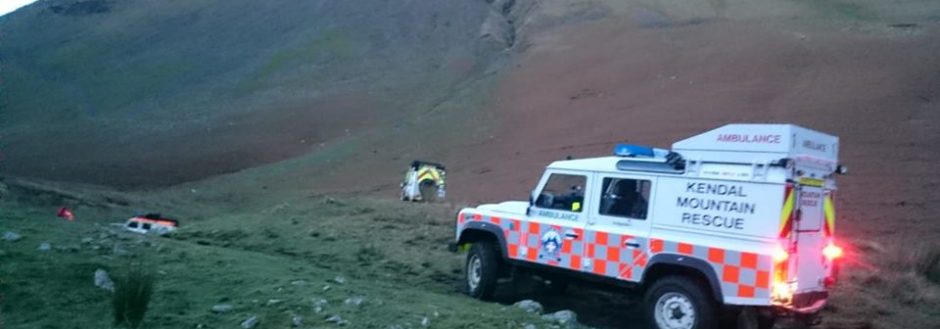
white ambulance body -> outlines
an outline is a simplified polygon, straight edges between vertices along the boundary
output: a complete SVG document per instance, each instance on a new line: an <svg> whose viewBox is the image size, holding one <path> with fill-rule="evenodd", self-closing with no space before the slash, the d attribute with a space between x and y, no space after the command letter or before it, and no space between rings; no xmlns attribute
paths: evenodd
<svg viewBox="0 0 940 329"><path fill-rule="evenodd" d="M646 293L648 314L653 325L662 328L714 328L721 309L754 315L765 328L782 314L813 318L825 303L837 272L835 261L842 252L834 243L834 174L844 172L837 159L839 138L797 126L784 124L730 124L675 143L671 151L626 145L617 146L616 156L562 161L550 163L528 202L507 202L462 209L457 218L457 245L473 245L467 259L467 292L482 299L491 295L498 277L506 274L506 268L534 270L561 281L568 277L598 280L640 289Z"/></svg>

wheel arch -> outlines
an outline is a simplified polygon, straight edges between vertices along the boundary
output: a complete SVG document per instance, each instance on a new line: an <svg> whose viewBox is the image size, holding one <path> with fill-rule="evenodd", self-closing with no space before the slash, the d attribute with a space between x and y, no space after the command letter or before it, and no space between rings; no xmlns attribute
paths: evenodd
<svg viewBox="0 0 940 329"><path fill-rule="evenodd" d="M458 246L468 243L472 243L482 241L495 241L497 244L503 259L508 259L505 237L502 230L499 226L493 224L481 222L468 222L460 232L457 244Z"/></svg>
<svg viewBox="0 0 940 329"><path fill-rule="evenodd" d="M643 273L642 282L644 289L649 287L655 281L660 278L671 275L683 275L695 278L708 285L708 291L711 295L719 304L723 304L723 296L719 279L713 267L707 262L703 260L685 255L669 254L657 254L650 259L646 269Z"/></svg>

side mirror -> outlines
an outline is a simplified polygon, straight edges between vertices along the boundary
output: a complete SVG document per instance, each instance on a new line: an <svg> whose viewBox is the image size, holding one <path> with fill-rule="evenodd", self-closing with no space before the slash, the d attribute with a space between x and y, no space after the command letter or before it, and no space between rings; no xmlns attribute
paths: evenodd
<svg viewBox="0 0 940 329"><path fill-rule="evenodd" d="M531 191L528 200L528 206L526 209L526 216L529 216L531 211L531 208L534 206L536 198L535 197L535 191Z"/></svg>
<svg viewBox="0 0 940 329"><path fill-rule="evenodd" d="M846 175L848 173L848 169L846 166L839 164L836 168L835 173L842 175Z"/></svg>

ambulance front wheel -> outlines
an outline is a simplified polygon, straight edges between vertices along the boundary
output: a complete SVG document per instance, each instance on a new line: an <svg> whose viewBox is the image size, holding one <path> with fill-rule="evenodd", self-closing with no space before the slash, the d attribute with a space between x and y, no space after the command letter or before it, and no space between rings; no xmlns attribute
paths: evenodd
<svg viewBox="0 0 940 329"><path fill-rule="evenodd" d="M691 278L683 276L668 276L659 279L650 286L645 295L646 312L653 328L666 329L714 329L716 324L716 307L714 302L703 288L701 283Z"/></svg>
<svg viewBox="0 0 940 329"><path fill-rule="evenodd" d="M481 241L473 243L467 257L465 269L465 291L469 296L480 299L486 299L491 298L495 290L499 274L499 265L500 257L498 247L491 241Z"/></svg>

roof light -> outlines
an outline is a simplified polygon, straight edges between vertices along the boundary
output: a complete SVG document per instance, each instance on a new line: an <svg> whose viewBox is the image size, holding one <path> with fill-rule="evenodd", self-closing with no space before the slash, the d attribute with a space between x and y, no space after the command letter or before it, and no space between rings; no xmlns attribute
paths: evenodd
<svg viewBox="0 0 940 329"><path fill-rule="evenodd" d="M654 152L653 148L646 146L635 145L629 144L616 144L613 154L617 156L628 157L654 157Z"/></svg>

